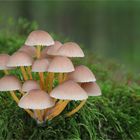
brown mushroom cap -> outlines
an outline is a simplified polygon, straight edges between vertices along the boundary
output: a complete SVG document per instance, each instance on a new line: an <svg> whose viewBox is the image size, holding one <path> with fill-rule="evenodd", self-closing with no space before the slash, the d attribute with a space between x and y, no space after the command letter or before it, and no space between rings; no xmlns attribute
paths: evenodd
<svg viewBox="0 0 140 140"><path fill-rule="evenodd" d="M72 72L68 74L68 78L69 80L73 80L73 81L82 83L85 82L95 82L96 80L94 75L89 68L83 65L82 65L75 67L75 71Z"/></svg>
<svg viewBox="0 0 140 140"><path fill-rule="evenodd" d="M54 40L53 39L49 34L50 33L40 30L35 30L37 31L32 31L29 35L25 43L25 45L31 46L35 46L39 45L44 46L49 46L54 44Z"/></svg>
<svg viewBox="0 0 140 140"><path fill-rule="evenodd" d="M29 91L29 93L25 94L20 100L18 106L19 104L19 107L26 109L44 109L52 107L56 104L55 103L53 100L45 91L36 89L34 90Z"/></svg>
<svg viewBox="0 0 140 140"><path fill-rule="evenodd" d="M59 53L57 54L61 56L72 57L84 57L84 54L82 50L79 45L73 42L68 42L64 44L63 44L60 48L57 53Z"/></svg>
<svg viewBox="0 0 140 140"><path fill-rule="evenodd" d="M8 75L4 76L4 77L0 79L0 91L8 91L21 90L21 84L19 80L14 76L10 75Z"/></svg>
<svg viewBox="0 0 140 140"><path fill-rule="evenodd" d="M75 82L70 80L68 81L67 81L61 84L55 88L51 91L50 96L56 98L56 99L69 100L84 100L88 98L88 97L87 93Z"/></svg>
<svg viewBox="0 0 140 140"><path fill-rule="evenodd" d="M54 57L51 62L48 68L48 72L52 72L57 73L58 72L62 73L66 73L74 71L74 67L70 59L66 58L68 57L56 56L58 57Z"/></svg>
<svg viewBox="0 0 140 140"><path fill-rule="evenodd" d="M50 61L49 60L44 58L45 59L39 59L35 60L32 66L32 72L45 72L49 69L48 68Z"/></svg>
<svg viewBox="0 0 140 140"><path fill-rule="evenodd" d="M10 67L25 66L31 66L33 61L32 57L27 54L28 53L22 52L17 52L15 53L11 56L10 57L8 61L7 66Z"/></svg>
<svg viewBox="0 0 140 140"><path fill-rule="evenodd" d="M6 70L13 69L11 67L7 67L7 63L10 57L8 54L0 54L0 70Z"/></svg>
<svg viewBox="0 0 140 140"><path fill-rule="evenodd" d="M26 81L25 81L22 87L22 91L24 92L28 92L34 89L40 89L40 87L38 83L36 82L38 81L32 80L28 80Z"/></svg>
<svg viewBox="0 0 140 140"><path fill-rule="evenodd" d="M91 83L83 83L82 82L81 87L87 92L88 96L100 96L101 94L101 90L97 83L93 82L89 82Z"/></svg>
<svg viewBox="0 0 140 140"><path fill-rule="evenodd" d="M36 48L32 46L27 46L25 45L21 47L18 51L20 52L24 52L33 57L36 56Z"/></svg>
<svg viewBox="0 0 140 140"><path fill-rule="evenodd" d="M59 55L58 53L57 53L60 48L62 45L62 43L58 41L55 41L55 44L51 46L50 47L47 52L48 55L54 55L52 56Z"/></svg>

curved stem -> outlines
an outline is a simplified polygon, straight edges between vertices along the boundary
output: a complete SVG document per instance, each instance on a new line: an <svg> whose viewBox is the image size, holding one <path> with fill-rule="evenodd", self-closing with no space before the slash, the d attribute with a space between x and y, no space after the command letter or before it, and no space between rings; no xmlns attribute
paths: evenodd
<svg viewBox="0 0 140 140"><path fill-rule="evenodd" d="M38 118L41 123L43 120L41 112L41 110L35 110L37 117Z"/></svg>
<svg viewBox="0 0 140 140"><path fill-rule="evenodd" d="M83 100L75 109L66 114L67 117L69 117L77 112L83 107L86 102L86 100Z"/></svg>
<svg viewBox="0 0 140 140"><path fill-rule="evenodd" d="M69 100L63 101L63 103L59 104L57 104L59 105L55 107L50 115L46 117L46 119L51 120L55 117L59 115L65 108L70 101Z"/></svg>
<svg viewBox="0 0 140 140"><path fill-rule="evenodd" d="M53 86L54 74L55 73L50 72L48 76L49 76L49 92L48 90L49 94L52 90Z"/></svg>
<svg viewBox="0 0 140 140"><path fill-rule="evenodd" d="M18 98L14 92L15 91L10 91L10 93L12 97L17 104L19 103L19 99ZM33 112L27 109L24 110L27 112L33 119L34 117L34 116Z"/></svg>
<svg viewBox="0 0 140 140"><path fill-rule="evenodd" d="M24 66L20 66L20 67L24 80L28 80L28 77L25 69Z"/></svg>

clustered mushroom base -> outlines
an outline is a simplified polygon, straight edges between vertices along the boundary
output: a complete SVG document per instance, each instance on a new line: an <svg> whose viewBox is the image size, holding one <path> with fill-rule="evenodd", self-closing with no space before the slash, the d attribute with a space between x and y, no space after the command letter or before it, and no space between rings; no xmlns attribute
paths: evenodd
<svg viewBox="0 0 140 140"><path fill-rule="evenodd" d="M54 41L50 35L46 32L41 30L37 30L30 33L26 41L25 40L25 45L20 48L17 52L10 56L7 54L0 54L0 70L4 70L5 76L0 79L0 92L9 92L19 107L23 108L30 116L36 120L38 124L44 124L47 120L51 120L57 116L62 113L62 112L71 101L81 101L81 103L74 109L66 114L67 118L71 116L80 110L86 102L88 96L97 96L101 95L101 91L96 81L94 74L87 67L82 65L74 67L70 58L77 57L84 57L84 54L82 50L79 45L73 42L68 42L63 44L58 41ZM16 69L21 70L22 77L16 73ZM15 70L16 75L11 75L11 71ZM20 93L20 98L16 95Z"/></svg>

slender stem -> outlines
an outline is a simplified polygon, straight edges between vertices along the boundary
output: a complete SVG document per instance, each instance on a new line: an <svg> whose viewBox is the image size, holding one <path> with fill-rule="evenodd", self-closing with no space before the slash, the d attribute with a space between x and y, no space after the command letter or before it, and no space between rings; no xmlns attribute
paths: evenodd
<svg viewBox="0 0 140 140"><path fill-rule="evenodd" d="M30 66L28 66L27 69L28 74L31 80L33 79Z"/></svg>
<svg viewBox="0 0 140 140"><path fill-rule="evenodd" d="M41 110L35 110L37 117L39 120L39 121L43 121L42 114L41 115Z"/></svg>
<svg viewBox="0 0 140 140"><path fill-rule="evenodd" d="M64 100L66 101L62 101L64 102L55 107L53 111L50 115L46 117L46 119L51 120L55 117L59 115L65 108L70 101L68 100Z"/></svg>
<svg viewBox="0 0 140 140"><path fill-rule="evenodd" d="M12 97L15 101L17 103L19 103L19 99L18 98L14 92L15 91L10 91L10 93Z"/></svg>
<svg viewBox="0 0 140 140"><path fill-rule="evenodd" d="M48 90L49 94L52 90L53 86L54 74L55 73L50 72L49 75L49 92Z"/></svg>
<svg viewBox="0 0 140 140"><path fill-rule="evenodd" d="M65 115L68 117L69 117L77 112L83 107L86 102L86 100L83 100L77 107Z"/></svg>
<svg viewBox="0 0 140 140"><path fill-rule="evenodd" d="M9 73L9 71L8 70L4 70L5 75L8 75Z"/></svg>
<svg viewBox="0 0 140 140"><path fill-rule="evenodd" d="M40 81L40 85L43 90L44 88L44 76L43 72L39 72L38 75L39 73Z"/></svg>
<svg viewBox="0 0 140 140"><path fill-rule="evenodd" d="M37 47L36 50L37 48L36 54L37 52L37 58L40 58L41 52L41 46L37 46Z"/></svg>
<svg viewBox="0 0 140 140"><path fill-rule="evenodd" d="M60 85L63 81L63 73L59 73L58 76L58 80Z"/></svg>
<svg viewBox="0 0 140 140"><path fill-rule="evenodd" d="M20 66L21 71L24 79L25 81L28 80L28 76L24 67L25 66Z"/></svg>
<svg viewBox="0 0 140 140"><path fill-rule="evenodd" d="M47 73L46 81L46 85L45 88L46 86L46 90L48 93L48 89L49 79L49 73Z"/></svg>
<svg viewBox="0 0 140 140"><path fill-rule="evenodd" d="M14 92L15 91L10 91L12 97L17 104L19 103L19 99L18 98ZM34 116L33 112L27 109L24 110L27 112L33 119L34 117Z"/></svg>
<svg viewBox="0 0 140 140"><path fill-rule="evenodd" d="M63 81L66 81L67 79L67 73L64 73L64 77Z"/></svg>

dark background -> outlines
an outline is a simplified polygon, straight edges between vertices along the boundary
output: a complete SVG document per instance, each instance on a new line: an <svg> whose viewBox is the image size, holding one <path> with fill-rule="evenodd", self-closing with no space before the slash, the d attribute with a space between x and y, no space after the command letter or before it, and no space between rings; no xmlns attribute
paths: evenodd
<svg viewBox="0 0 140 140"><path fill-rule="evenodd" d="M106 58L112 59L116 59L120 63L124 64L130 70L138 72L139 71L140 57L140 1L130 0L110 0L105 0L93 1L95 0L87 1L67 1L69 0L61 1L50 1L41 0L35 1L14 1L0 1L0 29L7 28L6 23L10 18L17 19L21 17L28 19L30 21L36 21L39 25L40 29L44 29L50 32L67 37L71 40L82 44L89 50L93 52L93 54L97 54Z"/></svg>

